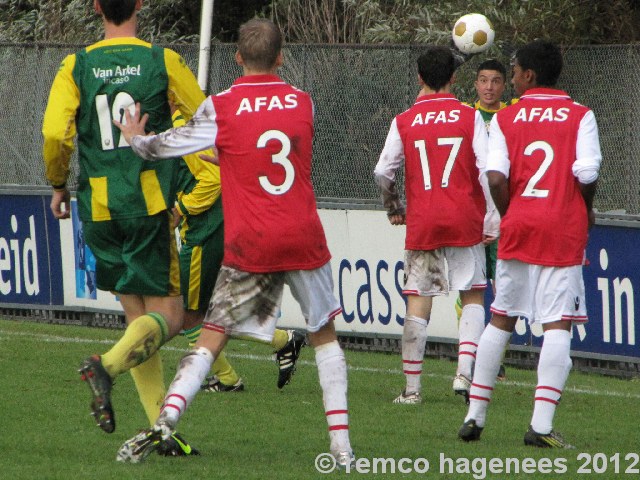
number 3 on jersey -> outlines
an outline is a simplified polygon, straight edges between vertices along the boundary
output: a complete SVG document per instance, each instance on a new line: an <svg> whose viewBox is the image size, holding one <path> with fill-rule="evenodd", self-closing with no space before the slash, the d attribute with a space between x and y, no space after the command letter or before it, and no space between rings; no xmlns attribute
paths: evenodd
<svg viewBox="0 0 640 480"><path fill-rule="evenodd" d="M110 150L114 149L113 128L112 118L117 118L121 123L125 122L124 112L127 108L132 116L135 114L135 101L127 92L119 92L115 97L111 108L108 102L108 97L105 93L95 96L95 105L100 129L102 150ZM130 147L122 134L120 136L118 147Z"/></svg>
<svg viewBox="0 0 640 480"><path fill-rule="evenodd" d="M439 146L450 145L451 149L443 172L441 185L442 189L448 187L450 177L452 170L463 140L463 137L452 137L448 138L438 138L437 143ZM426 191L432 189L430 169L427 156L426 144L425 140L415 140L414 145L419 152L424 181L424 187Z"/></svg>
<svg viewBox="0 0 640 480"><path fill-rule="evenodd" d="M285 175L284 181L279 185L273 185L265 175L259 177L259 181L262 188L267 192L274 195L281 195L287 192L293 184L295 176L295 170L288 156L291 150L291 142L287 135L281 131L275 130L268 130L261 135L257 142L257 148L265 148L267 144L270 140L276 140L281 144L281 148L279 152L271 156L272 163L281 165L284 169Z"/></svg>

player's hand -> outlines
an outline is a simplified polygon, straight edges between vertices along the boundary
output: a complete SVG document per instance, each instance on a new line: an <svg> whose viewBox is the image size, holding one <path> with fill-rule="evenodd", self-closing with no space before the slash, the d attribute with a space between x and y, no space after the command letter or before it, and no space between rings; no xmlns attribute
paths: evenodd
<svg viewBox="0 0 640 480"><path fill-rule="evenodd" d="M204 161L219 166L219 159L218 155L210 155L202 153L203 154L199 154L199 158Z"/></svg>
<svg viewBox="0 0 640 480"><path fill-rule="evenodd" d="M145 126L149 116L146 112L141 118L140 113L140 104L138 101L135 105L134 113L132 116L127 107L124 111L124 123L114 119L113 124L119 128L128 144L131 144L131 139L137 135L145 135Z"/></svg>
<svg viewBox="0 0 640 480"><path fill-rule="evenodd" d="M401 214L396 214L388 216L389 221L391 225L405 225L406 223L406 219L405 215Z"/></svg>
<svg viewBox="0 0 640 480"><path fill-rule="evenodd" d="M177 207L173 207L172 210L172 228L177 228L180 223L182 217L181 216L179 211Z"/></svg>
<svg viewBox="0 0 640 480"><path fill-rule="evenodd" d="M482 244L486 246L487 246L497 241L498 239L498 237L494 236L490 236L483 234Z"/></svg>
<svg viewBox="0 0 640 480"><path fill-rule="evenodd" d="M52 213L56 219L65 219L70 217L70 192L66 189L54 191L51 200L50 207Z"/></svg>

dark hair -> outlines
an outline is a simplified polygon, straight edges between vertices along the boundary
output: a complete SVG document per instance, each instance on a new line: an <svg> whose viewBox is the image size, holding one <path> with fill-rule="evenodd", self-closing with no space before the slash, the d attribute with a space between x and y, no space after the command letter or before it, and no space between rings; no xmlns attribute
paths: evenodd
<svg viewBox="0 0 640 480"><path fill-rule="evenodd" d="M430 46L417 58L418 72L421 78L428 87L436 91L440 89L449 83L455 71L455 62L454 57L451 51L448 47L440 46Z"/></svg>
<svg viewBox="0 0 640 480"><path fill-rule="evenodd" d="M533 70L536 74L536 84L540 86L549 87L555 86L561 73L563 66L563 58L560 49L554 44L548 41L542 40L536 40L516 50L515 58L520 66L524 70Z"/></svg>
<svg viewBox="0 0 640 480"><path fill-rule="evenodd" d="M262 70L270 70L275 64L282 47L282 35L278 27L271 20L255 18L249 21L240 26L239 31L238 50L245 64L250 68Z"/></svg>
<svg viewBox="0 0 640 480"><path fill-rule="evenodd" d="M120 25L131 18L135 11L136 0L98 0L99 5L106 20L116 25Z"/></svg>
<svg viewBox="0 0 640 480"><path fill-rule="evenodd" d="M489 59L482 62L478 67L476 72L476 76L479 75L480 71L484 70L488 70L497 71L501 74L504 80L506 81L506 68L501 62L496 59Z"/></svg>

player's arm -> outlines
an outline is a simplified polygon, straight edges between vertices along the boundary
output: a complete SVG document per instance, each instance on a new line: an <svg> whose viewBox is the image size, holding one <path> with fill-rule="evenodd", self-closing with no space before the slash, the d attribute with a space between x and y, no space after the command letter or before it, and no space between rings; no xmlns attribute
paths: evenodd
<svg viewBox="0 0 640 480"><path fill-rule="evenodd" d="M219 198L221 189L219 167L211 163L204 162L199 158L201 154L213 156L213 151L209 149L205 152L201 152L184 156L183 159L196 181L194 188L187 194L182 195L178 200L176 206L177 211L182 217L186 214L191 215L197 215L209 209L215 202ZM185 122L180 111L176 111L173 115L173 125L176 127L184 126Z"/></svg>
<svg viewBox="0 0 640 480"><path fill-rule="evenodd" d="M405 208L400 199L396 184L396 170L401 166L404 159L404 149L397 125L396 119L393 119L391 126L378 162L374 170L375 180L380 189L384 207L391 223L395 225L404 224Z"/></svg>
<svg viewBox="0 0 640 480"><path fill-rule="evenodd" d="M73 141L76 134L75 116L80 104L80 93L72 74L76 59L75 55L69 55L63 61L58 72L54 78L45 112L42 129L43 139L43 157L45 165L45 175L54 190L50 207L54 216L59 219L68 218L70 210L69 205L70 195L66 185L69 172L69 165L74 146ZM62 205L66 207L63 211Z"/></svg>
<svg viewBox="0 0 640 480"><path fill-rule="evenodd" d="M218 128L216 120L216 113L212 99L210 97L205 99L196 112L193 118L182 127L173 128L157 135L148 135L144 132L148 114L140 115L140 103L136 104L133 115L125 108L125 116L126 122L122 123L114 119L113 122L119 129L136 154L147 160L158 160L175 157L179 157L209 149L214 147L217 136Z"/></svg>
<svg viewBox="0 0 640 480"><path fill-rule="evenodd" d="M595 214L593 210L593 202L597 187L597 181L602 158L597 125L593 111L588 111L582 119L579 126L576 147L576 160L572 167L572 172L577 179L580 190L586 204L589 223L590 228L595 221Z"/></svg>
<svg viewBox="0 0 640 480"><path fill-rule="evenodd" d="M479 181L484 193L486 204L486 212L484 221L483 232L485 243L490 243L499 237L500 217L490 192L488 181L486 173L488 146L488 138L484 121L480 112L476 110L475 114L474 133L472 145L476 159L476 164L479 174Z"/></svg>
<svg viewBox="0 0 640 480"><path fill-rule="evenodd" d="M508 209L510 201L508 177L509 179L510 162L505 138L498 121L498 114L493 116L490 124L486 170L486 174L491 195L497 209L501 217L504 217Z"/></svg>
<svg viewBox="0 0 640 480"><path fill-rule="evenodd" d="M186 121L190 120L205 97L194 75L181 56L171 49L165 49L164 53L165 57L165 64L168 76L168 98L170 103L180 110Z"/></svg>

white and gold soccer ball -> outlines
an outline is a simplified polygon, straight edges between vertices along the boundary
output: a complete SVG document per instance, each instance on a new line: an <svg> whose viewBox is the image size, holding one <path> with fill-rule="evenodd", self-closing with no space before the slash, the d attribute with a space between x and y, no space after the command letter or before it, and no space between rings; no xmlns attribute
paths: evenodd
<svg viewBox="0 0 640 480"><path fill-rule="evenodd" d="M484 15L477 13L471 13L463 16L458 19L453 27L452 36L454 43L459 50L466 54L470 54L483 52L490 48L494 41L495 35L495 31L491 22Z"/></svg>

